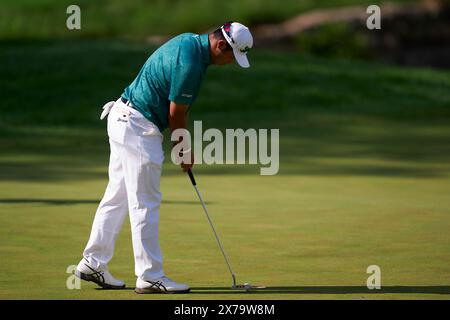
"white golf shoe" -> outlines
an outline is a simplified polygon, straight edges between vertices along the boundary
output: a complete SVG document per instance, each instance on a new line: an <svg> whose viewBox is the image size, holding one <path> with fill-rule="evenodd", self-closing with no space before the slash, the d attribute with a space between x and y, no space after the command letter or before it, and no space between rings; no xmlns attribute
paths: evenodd
<svg viewBox="0 0 450 320"><path fill-rule="evenodd" d="M189 285L177 283L165 276L163 277L149 281L146 281L139 278L137 279L136 284L135 292L140 294L153 293L188 293L190 290Z"/></svg>
<svg viewBox="0 0 450 320"><path fill-rule="evenodd" d="M103 270L97 270L91 267L86 259L82 259L78 265L75 271L75 275L81 279L88 281L91 281L97 284L101 287L107 289L120 289L125 288L125 283L122 281L114 278L111 274L106 268Z"/></svg>

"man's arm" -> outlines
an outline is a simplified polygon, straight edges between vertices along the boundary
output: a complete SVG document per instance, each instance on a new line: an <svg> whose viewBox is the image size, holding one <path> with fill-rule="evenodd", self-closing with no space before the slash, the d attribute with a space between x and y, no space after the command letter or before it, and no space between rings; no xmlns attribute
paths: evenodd
<svg viewBox="0 0 450 320"><path fill-rule="evenodd" d="M178 104L172 100L169 107L169 126L172 133L177 129L183 129L187 130L187 111L190 106L182 104ZM189 151L191 154L191 164L181 163L181 166L184 172L193 167L193 154ZM174 142L174 146L179 143L181 140Z"/></svg>

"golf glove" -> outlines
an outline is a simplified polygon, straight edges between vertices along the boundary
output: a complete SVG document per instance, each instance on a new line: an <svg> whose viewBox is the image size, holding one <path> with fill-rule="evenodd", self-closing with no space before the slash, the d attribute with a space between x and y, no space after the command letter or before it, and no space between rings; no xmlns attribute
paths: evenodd
<svg viewBox="0 0 450 320"><path fill-rule="evenodd" d="M103 111L100 117L100 120L103 120L109 113L115 102L116 101L111 101L107 103L103 106Z"/></svg>

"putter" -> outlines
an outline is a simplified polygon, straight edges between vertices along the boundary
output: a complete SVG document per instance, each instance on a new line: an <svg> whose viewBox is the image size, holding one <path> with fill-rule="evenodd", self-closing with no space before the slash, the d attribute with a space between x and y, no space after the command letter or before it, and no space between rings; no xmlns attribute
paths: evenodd
<svg viewBox="0 0 450 320"><path fill-rule="evenodd" d="M217 242L224 258L228 267L230 273L232 277L232 281L233 283L231 289L242 290L248 291L252 289L258 289L265 288L262 286L255 286L248 283L242 284L236 284L236 277L234 273L229 260L222 245L208 212L204 202L197 187L195 178L190 168L187 172L191 181L191 182L194 187L203 208L209 223L212 229Z"/></svg>

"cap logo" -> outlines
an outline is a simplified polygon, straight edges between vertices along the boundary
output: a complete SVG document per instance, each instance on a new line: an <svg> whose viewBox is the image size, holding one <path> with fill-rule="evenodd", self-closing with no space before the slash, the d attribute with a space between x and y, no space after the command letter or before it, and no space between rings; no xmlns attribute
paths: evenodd
<svg viewBox="0 0 450 320"><path fill-rule="evenodd" d="M241 52L244 53L248 53L246 52L250 51L250 49L247 45L244 49L240 49Z"/></svg>

